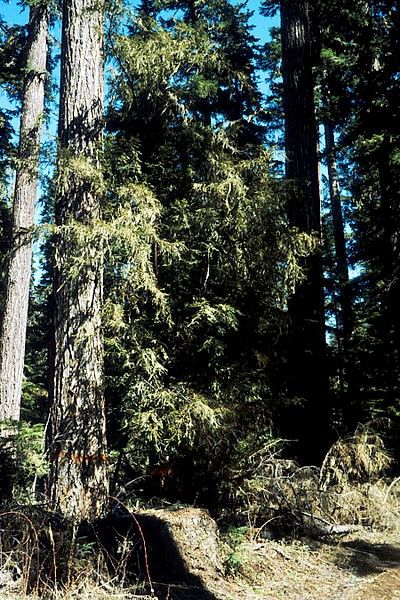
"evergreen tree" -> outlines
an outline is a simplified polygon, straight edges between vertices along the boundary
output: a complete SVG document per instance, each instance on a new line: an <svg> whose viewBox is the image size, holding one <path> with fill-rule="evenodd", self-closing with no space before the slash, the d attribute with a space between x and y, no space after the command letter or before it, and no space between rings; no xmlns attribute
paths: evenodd
<svg viewBox="0 0 400 600"><path fill-rule="evenodd" d="M5 294L5 276L6 258L9 245L11 227L10 200L10 174L15 156L15 149L13 143L14 130L11 122L18 109L13 110L0 108L0 271L1 275L0 282L0 323L2 314ZM23 50L26 44L24 27L8 25L0 16L0 85L2 93L14 101L18 100L20 96L20 83L23 79Z"/></svg>
<svg viewBox="0 0 400 600"><path fill-rule="evenodd" d="M269 429L274 411L273 398L282 391L277 383L278 362L273 341L279 339L287 290L295 278L298 243L287 230L279 187L272 181L270 159L263 145L265 128L260 120L260 97L254 81L256 48L247 23L247 15L227 2L208 5L179 4L181 16L169 19L146 6L132 25L132 34L119 39L116 51L121 73L113 84L119 109L109 111L112 172L117 179L132 178L146 183L159 201L158 228L163 242L155 244L151 257L159 286L167 296L168 316L159 318L147 295L126 296L119 313L122 317L117 342L114 333L107 341L107 371L110 398L120 399L125 426L127 459L137 471L169 459L181 479L172 486L193 501L193 478L208 472L207 483L210 487L216 470L229 459L234 436L245 436L255 429ZM118 273L110 273L109 293L122 287L124 260ZM216 441L214 431L222 427L226 435ZM139 213L142 203L132 195L132 204ZM290 256L293 271L281 269ZM175 10L179 6L169 2L168 7ZM173 254L164 253L169 244Z"/></svg>
<svg viewBox="0 0 400 600"><path fill-rule="evenodd" d="M38 3L31 8L28 29L28 44L26 53L25 77L22 103L19 151L13 205L12 239L7 268L6 291L5 303L0 335L0 420L19 420L20 413L22 381L24 362L32 255L32 241L36 196L41 124L43 117L47 55L48 3Z"/></svg>
<svg viewBox="0 0 400 600"><path fill-rule="evenodd" d="M329 116L338 126L338 147L343 178L352 198L351 223L353 231L352 262L358 266L360 275L353 281L356 295L354 337L350 347L347 378L349 382L348 400L343 406L348 428L354 427L358 420L370 418L371 414L396 416L398 412L398 331L397 310L393 307L398 304L397 264L398 192L397 161L399 138L395 133L399 115L396 98L399 90L398 77L398 39L395 32L399 22L399 8L391 2L360 2L340 4L341 11L334 3L319 2L323 77L322 84L329 97Z"/></svg>
<svg viewBox="0 0 400 600"><path fill-rule="evenodd" d="M95 224L100 220L100 201L104 189L99 162L102 145L103 115L103 6L101 2L65 0L63 7L63 23L62 40L58 175L55 210L57 227L56 236L54 297L55 309L55 340L53 362L54 375L49 440L51 502L54 508L76 520L96 518L105 511L108 491L103 382L103 352L101 322L103 254L101 241L96 236Z"/></svg>
<svg viewBox="0 0 400 600"><path fill-rule="evenodd" d="M341 339L343 347L342 350L343 354L347 354L353 326L351 288L349 279L348 256L345 237L344 222L341 194L341 187L337 159L337 151L335 137L335 127L330 115L329 98L329 89L325 89L325 94L327 97L324 101L322 109L324 113L324 125L325 157L328 173L330 204L332 218L334 241L336 270L336 277L338 292L338 300L340 307L340 312L338 321L338 335ZM330 82L326 81L322 84L328 86Z"/></svg>
<svg viewBox="0 0 400 600"><path fill-rule="evenodd" d="M288 196L288 218L290 226L304 234L315 236L318 245L321 240L321 224L317 130L314 95L312 36L309 3L305 0L283 0L280 7L281 18L283 97L285 124L286 177L290 185ZM288 377L289 395L305 400L304 410L298 414L302 421L301 431L302 453L307 460L314 458L311 446L315 444L317 453L321 451L327 423L327 391L324 331L325 327L322 265L320 249L317 245L315 252L303 261L304 279L289 301L290 328L288 358Z"/></svg>

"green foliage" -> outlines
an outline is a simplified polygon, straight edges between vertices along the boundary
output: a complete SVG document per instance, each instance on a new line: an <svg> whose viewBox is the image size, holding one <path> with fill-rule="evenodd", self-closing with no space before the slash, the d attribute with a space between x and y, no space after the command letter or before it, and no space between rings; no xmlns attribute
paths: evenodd
<svg viewBox="0 0 400 600"><path fill-rule="evenodd" d="M139 444L142 451L147 450L147 454L154 452L161 458L167 456L177 459L183 450L188 451L202 447L206 449L213 444L222 426L226 410L219 406L212 406L209 399L181 385L177 384L175 388L158 390L155 394L148 391L140 404L127 411L126 417L131 444Z"/></svg>
<svg viewBox="0 0 400 600"><path fill-rule="evenodd" d="M15 442L16 446L17 458L18 465L22 472L23 480L34 481L34 478L41 477L47 473L47 462L44 453L44 428L41 423L35 424L27 423L23 421L19 423L18 432Z"/></svg>
<svg viewBox="0 0 400 600"><path fill-rule="evenodd" d="M19 25L12 25L5 23L0 15L0 86L6 86L8 94L15 99L18 98L21 92L21 84L23 80L22 73L23 73L26 42L26 28Z"/></svg>
<svg viewBox="0 0 400 600"><path fill-rule="evenodd" d="M248 541L251 532L249 527L245 526L246 527L240 527L230 528L223 536L223 542L229 547L225 561L225 565L228 575L234 575L238 573L243 565L246 561L246 554L243 550L242 546L243 542Z"/></svg>
<svg viewBox="0 0 400 600"><path fill-rule="evenodd" d="M142 34L131 37L121 36L117 41L115 49L119 56L123 56L124 67L130 75L123 88L125 101L131 102L136 89L131 84L138 82L147 89L153 90L156 95L154 99L168 97L173 106L180 101L179 92L184 93L184 88L181 81L176 87L172 85L176 76L183 72L186 79L194 75L194 80L197 84L197 91L207 88L211 89L208 81L198 73L206 67L213 69L218 69L219 63L219 56L203 27L195 27L179 21L172 32L164 29L154 20L148 19L144 22L139 19L136 26L143 28Z"/></svg>
<svg viewBox="0 0 400 600"><path fill-rule="evenodd" d="M47 474L48 469L44 446L44 427L41 423L33 424L23 421L16 423L1 423L1 444L0 449L2 464L2 471L3 485L12 487L12 500L19 502L28 502L35 499L37 483ZM2 491L6 493L6 488Z"/></svg>
<svg viewBox="0 0 400 600"><path fill-rule="evenodd" d="M105 190L103 179L103 175L97 160L93 160L93 158L81 155L71 155L64 149L59 151L58 156L57 177L56 184L59 195L65 195L70 188L82 186L89 191L95 191L100 196L104 194Z"/></svg>
<svg viewBox="0 0 400 600"><path fill-rule="evenodd" d="M299 260L316 246L313 240L288 230L285 215L285 200L281 185L273 179L271 156L265 147L259 100L254 74L255 46L247 25L247 14L223 1L212 6L198 5L193 15L189 5L180 5L182 14L166 21L155 7L150 18L143 7L130 24L131 34L119 37L113 49L118 66L111 82L113 105L108 113L107 172L113 191L108 195L106 211L117 212L128 178L149 191L142 205L134 203L134 214L143 214L143 232L154 222L151 252L144 251L144 259L165 302L165 310L158 311L155 288L142 286L140 275L129 288L124 281L131 265L129 254L113 238L106 272L106 378L110 426L112 447L124 444L131 470L144 474L150 464L192 462L200 478L202 470L211 471L232 452L232 447L260 427L267 427L272 417L280 364L272 340L278 340L285 327L286 297L301 276ZM130 233L140 240L142 226L136 223Z"/></svg>
<svg viewBox="0 0 400 600"><path fill-rule="evenodd" d="M17 111L1 108L0 113L0 276L0 319L1 319L5 279L4 281L6 254L9 246L11 219L9 204L10 180L11 167L16 154L12 138L14 133L12 120ZM22 63L21 56L25 38L23 29L19 26L14 27L6 24L0 17L0 83L1 93L15 99L20 88L21 68Z"/></svg>

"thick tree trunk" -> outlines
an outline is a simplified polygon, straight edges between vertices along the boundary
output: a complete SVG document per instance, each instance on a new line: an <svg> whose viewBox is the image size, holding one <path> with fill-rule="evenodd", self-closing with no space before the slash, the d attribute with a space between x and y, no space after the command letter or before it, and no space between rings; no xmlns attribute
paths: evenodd
<svg viewBox="0 0 400 600"><path fill-rule="evenodd" d="M399 310L400 298L400 278L399 274L400 254L400 192L398 170L391 159L394 152L389 136L385 136L380 152L378 163L379 187L382 216L382 233L381 256L382 274L386 285L383 293L382 312L383 338L387 354L386 365L387 371L386 384L390 394L394 399L398 397L400 386L400 314Z"/></svg>
<svg viewBox="0 0 400 600"><path fill-rule="evenodd" d="M353 316L346 246L341 202L340 183L337 169L335 144L334 135L334 128L332 122L327 120L324 125L326 152L326 156L328 171L331 209L335 249L336 267L336 274L339 291L339 304L340 308L339 317L339 335L343 342L343 349L345 353L348 349L349 341L352 333L353 323Z"/></svg>
<svg viewBox="0 0 400 600"><path fill-rule="evenodd" d="M286 176L289 182L288 207L289 224L300 232L314 235L320 240L321 234L318 148L317 128L315 115L309 8L307 0L281 0L282 69L285 122ZM321 257L319 251L304 260L305 280L298 287L289 304L291 325L288 362L289 372L289 395L305 399L305 405L298 418L304 419L302 450L304 459L314 458L306 445L318 447L318 433L325 418L327 389L324 364L325 346L323 281ZM314 443L310 438L310 420L314 420L313 431Z"/></svg>
<svg viewBox="0 0 400 600"><path fill-rule="evenodd" d="M26 62L26 77L22 105L19 154L17 167L13 209L12 237L10 255L7 267L6 298L0 337L0 420L19 420L27 322L32 255L32 239L37 188L40 136L44 104L47 52L48 4L39 3L31 6L30 11L28 44Z"/></svg>
<svg viewBox="0 0 400 600"><path fill-rule="evenodd" d="M94 239L93 226L100 217L101 180L99 157L102 143L103 113L103 4L97 0L64 0L62 49L60 119L59 126L60 148L58 171L58 189L56 201L56 222L59 227L56 242L55 265L55 335L53 405L51 413L49 454L51 462L50 475L50 494L53 507L76 521L83 519L91 520L101 515L105 510L108 491L104 396L103 389L103 353L100 315L102 296L102 243Z"/></svg>

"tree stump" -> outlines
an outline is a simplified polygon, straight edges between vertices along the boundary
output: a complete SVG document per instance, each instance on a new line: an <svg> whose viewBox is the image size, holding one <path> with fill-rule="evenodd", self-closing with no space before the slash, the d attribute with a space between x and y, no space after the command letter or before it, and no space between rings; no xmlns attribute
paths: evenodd
<svg viewBox="0 0 400 600"><path fill-rule="evenodd" d="M208 590L208 584L221 578L223 574L223 567L219 551L219 539L217 525L205 509L192 508L149 510L135 515L142 530L146 545L150 575L154 581L161 582L163 587L169 587L170 599L189 598L196 600L215 600L215 596Z"/></svg>

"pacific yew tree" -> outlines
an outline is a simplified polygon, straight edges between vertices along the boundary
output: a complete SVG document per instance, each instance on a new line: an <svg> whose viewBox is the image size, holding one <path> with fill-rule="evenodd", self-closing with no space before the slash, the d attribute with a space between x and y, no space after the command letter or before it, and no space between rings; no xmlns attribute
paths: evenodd
<svg viewBox="0 0 400 600"><path fill-rule="evenodd" d="M47 499L53 510L74 522L98 520L107 512L109 494L135 504L157 498L205 506L241 521L246 505L261 488L265 504L274 467L293 469L294 461L274 463L280 449L303 465L319 465L331 442L373 418L399 422L399 163L399 7L390 1L265 0L262 15L275 17L271 39L256 40L251 10L230 0L144 0L136 6L92 0L63 0L62 14L50 18L50 34L57 37L62 19L60 81L46 71L46 31L50 7L36 0L19 18L24 24L0 20L0 87L7 103L0 110L0 216L4 229L1 236L0 420L15 420L16 500ZM46 143L40 144L45 80L50 77ZM381 434L395 457L400 450L396 428ZM34 246L37 268L31 277L32 238L41 240ZM34 225L35 193L40 178L40 199ZM57 48L50 46L51 61L57 63ZM261 523L261 508L253 521Z"/></svg>

